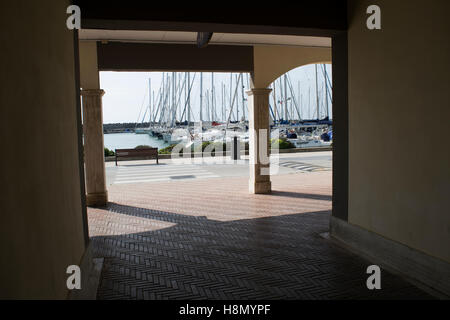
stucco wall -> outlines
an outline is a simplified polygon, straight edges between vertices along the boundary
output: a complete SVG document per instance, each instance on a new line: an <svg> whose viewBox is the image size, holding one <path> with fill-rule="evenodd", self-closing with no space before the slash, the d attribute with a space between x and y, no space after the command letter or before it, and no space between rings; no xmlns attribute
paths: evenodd
<svg viewBox="0 0 450 320"><path fill-rule="evenodd" d="M425 1L421 0L399 1L385 0L369 1L349 1L349 168L349 222L450 263L450 211L449 207L450 185L450 150L449 141L450 97L450 45L448 32L450 28L450 2L446 0ZM369 31L366 27L366 8L376 3L382 8L382 31Z"/></svg>
<svg viewBox="0 0 450 320"><path fill-rule="evenodd" d="M315 63L331 63L332 59L332 52L331 48L313 47L278 46L277 46L259 45L254 47L254 73L252 77L252 84L254 88L265 88L278 78L287 72L298 67Z"/></svg>
<svg viewBox="0 0 450 320"><path fill-rule="evenodd" d="M79 50L80 72L80 84L81 88L86 89L100 89L100 84L98 68L97 51L97 43L93 41L79 41Z"/></svg>
<svg viewBox="0 0 450 320"><path fill-rule="evenodd" d="M69 1L19 1L0 1L0 41L2 45L0 52L1 85L0 90L1 122L0 130L1 134L0 180L2 187L0 206L0 298L63 298L67 296L65 271L68 265L79 264L85 249L83 229L78 152L73 34L65 27L66 11Z"/></svg>

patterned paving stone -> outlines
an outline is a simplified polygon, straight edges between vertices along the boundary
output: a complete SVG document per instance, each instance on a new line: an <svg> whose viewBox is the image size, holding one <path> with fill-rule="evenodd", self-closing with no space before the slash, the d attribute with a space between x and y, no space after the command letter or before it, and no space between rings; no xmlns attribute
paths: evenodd
<svg viewBox="0 0 450 320"><path fill-rule="evenodd" d="M331 171L332 169L331 168L315 165L302 162L294 161L282 161L281 163L280 161L280 166L289 168L302 172L308 172L327 171Z"/></svg>
<svg viewBox="0 0 450 320"><path fill-rule="evenodd" d="M169 181L172 179L179 179L182 177L188 179L192 179L217 178L218 176L205 169L205 166L197 165L150 165L144 166L134 165L122 165L116 168L116 172L113 179L110 179L110 184L127 184L151 182Z"/></svg>
<svg viewBox="0 0 450 320"><path fill-rule="evenodd" d="M382 273L382 291L369 291L366 287L366 269L371 263L334 245L319 235L329 230L329 219L331 212L331 172L315 172L273 177L273 195L249 195L247 178L229 178L111 186L109 192L111 201L106 209L90 208L88 213L91 239L96 256L105 257L104 266L98 294L99 299L331 299L427 299L431 297L402 279L387 272Z"/></svg>

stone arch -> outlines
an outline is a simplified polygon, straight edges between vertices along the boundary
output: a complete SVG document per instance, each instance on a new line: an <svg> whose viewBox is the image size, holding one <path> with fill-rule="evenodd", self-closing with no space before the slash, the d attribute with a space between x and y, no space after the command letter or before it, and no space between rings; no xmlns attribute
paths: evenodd
<svg viewBox="0 0 450 320"><path fill-rule="evenodd" d="M332 62L332 52L331 48L317 47L298 47L276 46L254 46L254 71L252 75L252 88L266 88L275 80L290 70L306 65L313 64L324 64Z"/></svg>

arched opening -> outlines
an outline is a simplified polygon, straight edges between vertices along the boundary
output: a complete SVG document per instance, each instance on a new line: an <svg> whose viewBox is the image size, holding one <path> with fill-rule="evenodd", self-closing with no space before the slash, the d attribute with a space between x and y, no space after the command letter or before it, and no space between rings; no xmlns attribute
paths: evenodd
<svg viewBox="0 0 450 320"><path fill-rule="evenodd" d="M269 103L271 110L270 115L273 123L285 122L298 123L332 119L332 69L331 64L312 64L299 67L285 73L272 82L269 86L272 90Z"/></svg>
<svg viewBox="0 0 450 320"><path fill-rule="evenodd" d="M311 64L331 64L332 58L331 47L300 47L278 46L255 46L254 51L254 73L252 79L253 81L252 86L255 88L265 88L282 75L294 69Z"/></svg>

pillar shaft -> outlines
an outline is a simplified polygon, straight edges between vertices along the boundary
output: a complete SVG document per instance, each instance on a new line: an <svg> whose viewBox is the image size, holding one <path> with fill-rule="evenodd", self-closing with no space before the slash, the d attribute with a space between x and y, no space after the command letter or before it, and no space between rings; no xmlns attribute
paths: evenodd
<svg viewBox="0 0 450 320"><path fill-rule="evenodd" d="M86 200L88 206L102 206L107 204L107 194L105 174L104 149L103 130L102 103L103 90L93 89L81 90L83 110L84 155L86 179Z"/></svg>
<svg viewBox="0 0 450 320"><path fill-rule="evenodd" d="M249 191L254 194L262 194L271 192L270 170L269 151L270 128L269 121L269 96L272 89L253 89L247 92L249 97L248 101L249 113L249 146L250 168Z"/></svg>

